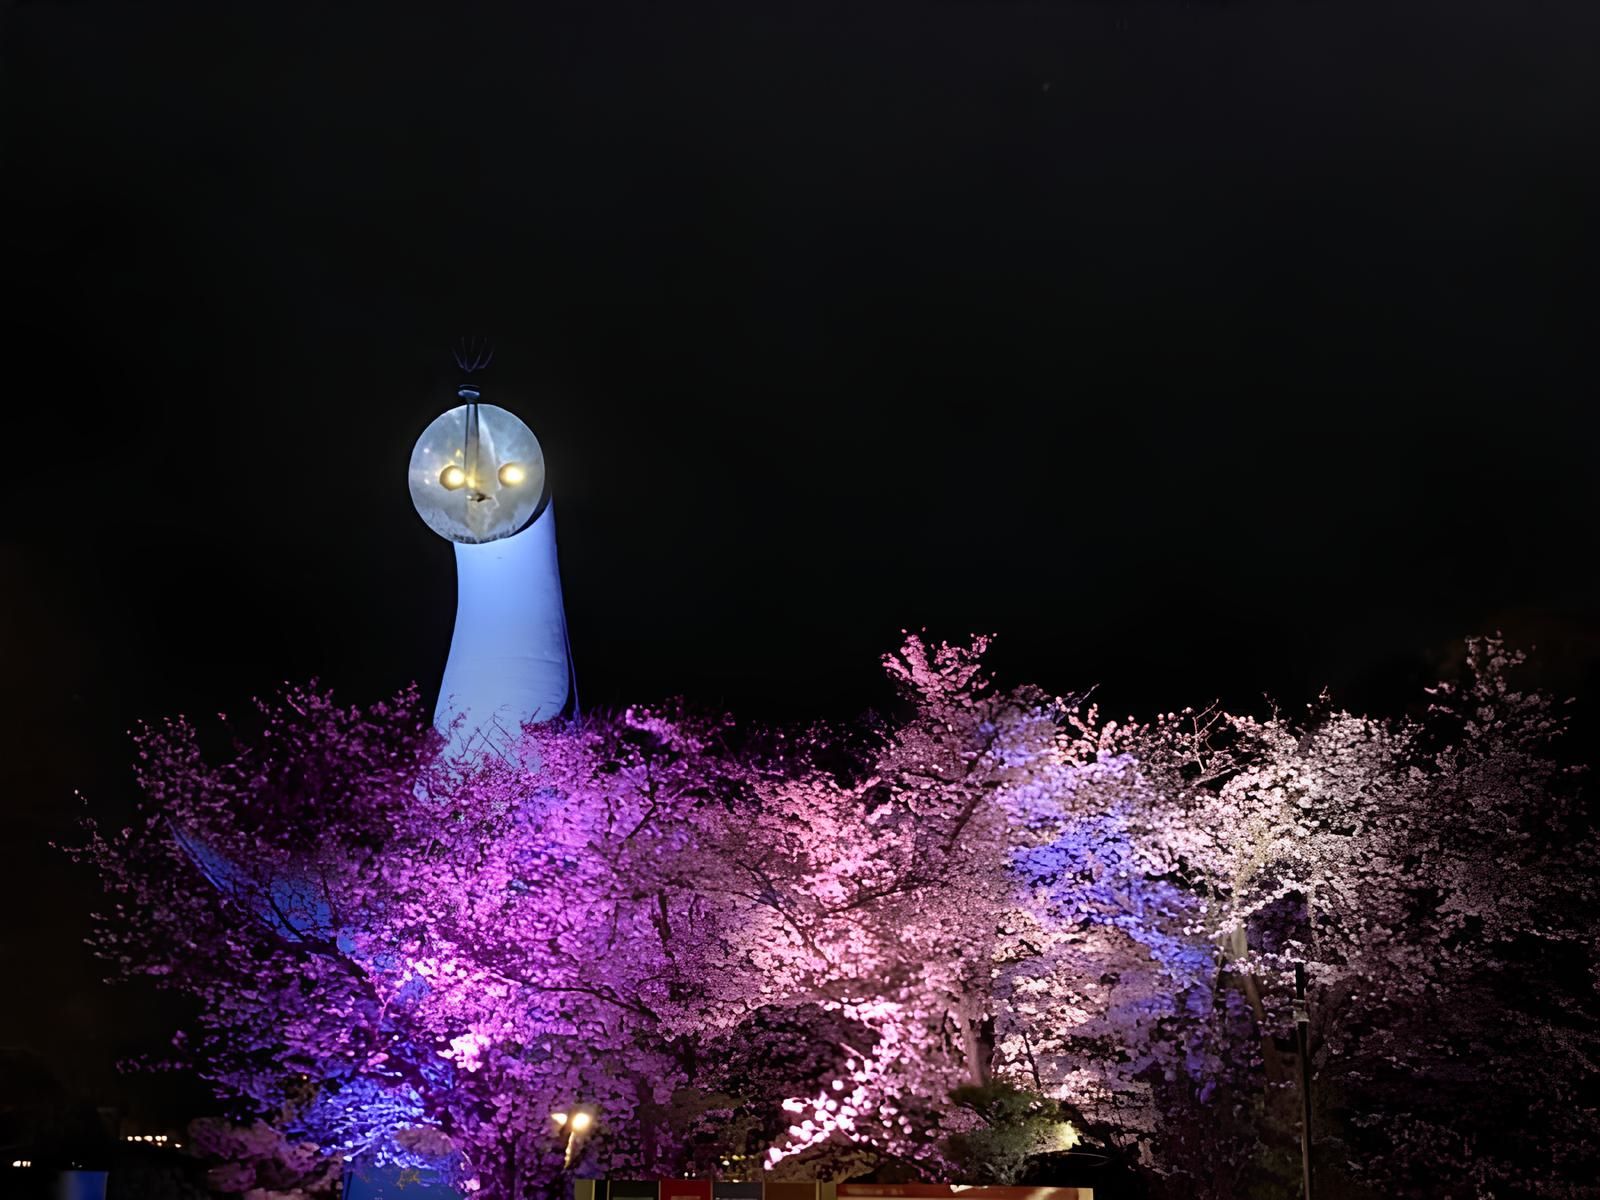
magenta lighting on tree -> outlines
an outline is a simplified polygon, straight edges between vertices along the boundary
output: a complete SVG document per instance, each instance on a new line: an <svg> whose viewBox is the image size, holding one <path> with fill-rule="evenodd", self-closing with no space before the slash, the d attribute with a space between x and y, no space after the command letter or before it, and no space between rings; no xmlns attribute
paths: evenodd
<svg viewBox="0 0 1600 1200"><path fill-rule="evenodd" d="M853 723L778 727L670 704L547 721L571 697L548 495L520 528L482 542L455 541L462 596L440 710L431 718L415 689L362 708L313 686L284 689L215 740L181 717L138 734L139 816L81 846L108 893L93 942L114 976L178 989L198 1014L171 1057L213 1084L247 1122L209 1141L241 1147L213 1169L231 1191L320 1195L344 1172L351 1200L421 1181L479 1200L561 1196L574 1177L606 1177L606 1200L707 1200L784 1200L825 1200L819 1179L940 1179L997 1187L1134 1181L1151 1200L1219 1200L1298 1192L1302 1128L1315 1166L1381 1195L1576 1198L1600 1178L1599 831L1582 773L1561 757L1565 709L1517 682L1522 659L1496 638L1470 641L1459 678L1433 687L1413 715L1379 720L1318 703L1249 715L1207 707L1116 721L1078 697L994 684L983 663L988 639L940 645L912 633L883 662L897 705ZM531 447L446 416L462 452L426 462L450 496L514 462L533 479ZM832 1200L917 1200L924 1185L880 1184Z"/></svg>

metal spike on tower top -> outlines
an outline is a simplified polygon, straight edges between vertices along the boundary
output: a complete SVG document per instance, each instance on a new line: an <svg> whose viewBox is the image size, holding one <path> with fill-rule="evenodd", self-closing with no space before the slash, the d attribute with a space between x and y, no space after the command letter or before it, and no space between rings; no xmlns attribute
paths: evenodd
<svg viewBox="0 0 1600 1200"><path fill-rule="evenodd" d="M454 358L459 369L465 374L470 374L486 369L493 361L495 346L491 339L475 335L459 337L454 348Z"/></svg>

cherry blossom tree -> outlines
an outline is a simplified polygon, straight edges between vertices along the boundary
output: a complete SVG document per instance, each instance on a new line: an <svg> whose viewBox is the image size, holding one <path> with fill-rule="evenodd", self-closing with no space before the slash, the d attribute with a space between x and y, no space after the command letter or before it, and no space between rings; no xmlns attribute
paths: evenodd
<svg viewBox="0 0 1600 1200"><path fill-rule="evenodd" d="M758 994L781 1007L813 1002L867 1030L870 1039L842 1045L836 1077L782 1101L795 1120L766 1154L770 1165L816 1171L840 1148L871 1147L877 1154L937 1172L946 1166L942 1148L951 1136L971 1127L970 1115L948 1102L954 1087L985 1084L991 1076L995 1018L991 982L1001 941L997 918L1014 886L1008 864L1008 821L995 796L1051 745L1052 716L1042 695L996 693L979 668L984 639L969 647L931 646L913 635L884 664L908 713L903 721L871 730L852 759L831 771L812 767L784 772L763 789L763 817L742 833L743 849L719 857L747 880L740 897L749 910L740 925L755 938Z"/></svg>
<svg viewBox="0 0 1600 1200"><path fill-rule="evenodd" d="M464 1186L506 1195L526 1195L562 1158L549 1115L579 1102L617 1112L671 1076L671 1056L637 1035L668 968L643 908L619 896L607 855L629 825L621 788L587 806L510 767L487 765L465 777L445 767L413 693L366 713L336 707L326 695L301 689L261 708L259 728L218 762L202 755L194 728L181 720L140 735L141 780L150 799L140 823L107 838L96 832L84 851L99 864L116 907L99 935L100 948L124 974L152 976L201 1000L200 1027L177 1047L225 1093L307 1135L328 1152L398 1158L423 1151L417 1130L437 1129L457 1152Z"/></svg>
<svg viewBox="0 0 1600 1200"><path fill-rule="evenodd" d="M1261 1131L1253 1113L1266 1084L1260 1047L1264 1014L1230 963L1231 941L1213 916L1215 842L1231 833L1211 823L1210 790L1232 775L1251 750L1221 727L1226 718L1212 712L1170 713L1149 724L1107 721L1091 706L1060 712L1051 749L1029 777L1003 797L1011 818L1014 872L1023 888L1023 902L1005 916L1009 950L995 983L1002 1013L997 1050L1005 1077L1071 1105L1082 1129L1107 1149L1130 1151L1149 1170L1174 1175L1178 1194L1227 1196L1243 1191Z"/></svg>
<svg viewBox="0 0 1600 1200"><path fill-rule="evenodd" d="M1038 899L1021 926L1036 957L1018 961L1000 1049L1010 1066L1050 1094L1074 1099L1091 1125L1138 1149L1180 1194L1238 1194L1253 1180L1290 1185L1297 1064L1289 1052L1296 967L1307 972L1320 1162L1399 1194L1568 1195L1596 1174L1595 964L1600 963L1594 870L1600 854L1577 774L1553 756L1564 722L1549 698L1515 690L1510 677L1521 660L1493 638L1470 644L1465 680L1439 687L1424 718L1380 722L1336 710L1325 697L1299 718L1184 711L1148 723L1103 721L1092 709L1061 722L1054 778L1028 795L1020 823L1035 839L1018 860Z"/></svg>
<svg viewBox="0 0 1600 1200"><path fill-rule="evenodd" d="M119 977L149 978L195 997L199 1017L174 1050L240 1110L323 1155L436 1165L468 1192L509 1199L549 1193L566 1171L836 1176L876 1170L1016 1179L1024 1157L1081 1138L1140 1166L1173 1195L1221 1197L1291 1185L1297 1166L1295 970L1307 974L1320 1162L1410 1195L1448 1179L1464 1193L1577 1195L1595 1140L1595 833L1576 776L1553 757L1559 710L1508 683L1517 661L1496 642L1475 643L1465 681L1438 689L1424 718L1375 722L1320 701L1303 715L1234 716L1207 708L1118 723L1076 698L994 686L981 666L985 640L953 647L910 636L884 666L898 693L894 711L842 726L772 729L666 706L531 727L519 763L448 763L412 692L362 711L313 687L267 701L220 746L184 719L145 729L137 740L145 803L128 829L91 833L78 853L98 867L111 900L95 941Z"/></svg>
<svg viewBox="0 0 1600 1200"><path fill-rule="evenodd" d="M1597 972L1600 967L1600 848L1578 770L1555 756L1566 720L1549 698L1514 686L1521 657L1493 638L1469 642L1465 679L1438 687L1422 719L1383 727L1342 713L1311 714L1291 747L1284 732L1273 764L1239 780L1235 788L1260 816L1265 864L1240 897L1260 915L1262 950L1304 963L1310 975L1313 1057L1326 1100L1329 1152L1394 1195L1438 1195L1442 1184L1463 1195L1593 1195L1600 1173Z"/></svg>
<svg viewBox="0 0 1600 1200"><path fill-rule="evenodd" d="M938 1165L951 1087L987 1078L993 1017L987 984L996 932L991 910L1006 887L1005 822L989 797L1022 764L1029 728L1047 746L1049 719L987 694L974 650L928 649L915 639L890 663L914 715L858 731L747 732L679 712L626 711L614 717L528 731L536 773L494 762L465 773L442 762L412 693L363 713L307 688L260 706L254 726L221 755L203 752L197 728L181 719L140 734L140 778L148 798L139 823L108 837L95 829L82 853L99 865L114 904L97 942L119 971L185 989L201 1001L200 1025L176 1047L223 1091L338 1154L404 1158L417 1129L437 1129L456 1151L467 1188L522 1196L572 1162L551 1115L583 1107L598 1118L577 1153L608 1169L661 1170L681 1158L690 1135L678 1115L746 1106L751 1082L730 1077L718 1050L759 1029L772 1050L810 1059L804 1072L761 1083L765 1163L807 1171L828 1155L856 1151ZM794 1055L824 1032L827 1050Z"/></svg>

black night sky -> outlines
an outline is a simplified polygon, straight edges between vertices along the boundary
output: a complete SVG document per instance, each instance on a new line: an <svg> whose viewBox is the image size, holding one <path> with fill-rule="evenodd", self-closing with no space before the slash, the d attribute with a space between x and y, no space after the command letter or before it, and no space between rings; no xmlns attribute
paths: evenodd
<svg viewBox="0 0 1600 1200"><path fill-rule="evenodd" d="M1146 712L1210 700L1301 703L1326 684L1349 705L1395 711L1475 631L1538 643L1545 682L1595 699L1600 647L1595 404L1600 192L1600 8L1590 0L1393 3L938 0L836 3L204 4L33 1L3 11L9 429L3 569L5 698L0 1043L38 1050L68 1085L99 1097L166 1094L115 1078L113 1059L157 1044L174 1015L151 998L102 989L82 939L95 886L45 843L70 835L78 787L112 820L133 801L125 730L139 718L230 709L281 680L319 676L354 703L439 676L453 618L452 554L413 514L403 477L412 440L452 399L451 341L471 329L499 342L485 397L519 411L542 438L556 495L568 616L586 706L685 695L752 714L842 716L885 699L875 659L909 625L951 637L993 630L1001 673L1064 690L1097 683L1111 708Z"/></svg>

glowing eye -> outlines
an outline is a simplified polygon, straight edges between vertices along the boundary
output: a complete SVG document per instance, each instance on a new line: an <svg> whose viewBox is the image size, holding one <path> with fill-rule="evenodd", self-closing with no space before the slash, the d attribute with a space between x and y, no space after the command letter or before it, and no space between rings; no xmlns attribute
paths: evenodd
<svg viewBox="0 0 1600 1200"><path fill-rule="evenodd" d="M526 472L524 467L517 463L506 463L499 468L498 475L500 482L506 486L514 486L526 481Z"/></svg>
<svg viewBox="0 0 1600 1200"><path fill-rule="evenodd" d="M563 1112L552 1113L552 1117L558 1126L564 1126L568 1120L568 1115Z"/></svg>
<svg viewBox="0 0 1600 1200"><path fill-rule="evenodd" d="M448 490L457 490L467 482L466 472L460 467L453 464L444 468L440 475L440 484Z"/></svg>
<svg viewBox="0 0 1600 1200"><path fill-rule="evenodd" d="M574 1130L581 1131L589 1127L592 1119L588 1113L580 1111L573 1114L571 1118L571 1125Z"/></svg>

